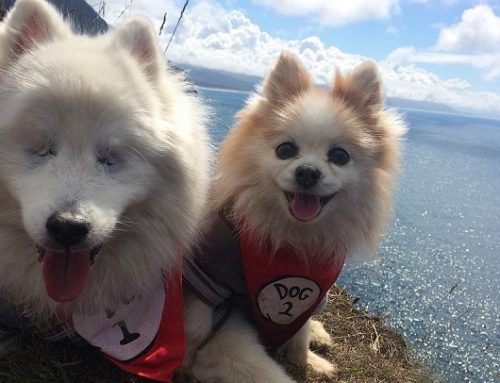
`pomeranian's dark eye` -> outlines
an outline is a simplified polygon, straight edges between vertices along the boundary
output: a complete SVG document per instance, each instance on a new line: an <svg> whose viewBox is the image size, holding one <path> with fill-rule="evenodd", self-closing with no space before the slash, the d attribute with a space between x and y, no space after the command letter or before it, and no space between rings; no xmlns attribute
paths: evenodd
<svg viewBox="0 0 500 383"><path fill-rule="evenodd" d="M277 146L276 150L276 154L278 158L283 160L291 158L297 155L299 150L297 146L292 142L284 142Z"/></svg>
<svg viewBox="0 0 500 383"><path fill-rule="evenodd" d="M328 159L336 165L342 166L348 163L350 159L350 156L348 152L344 149L339 147L335 147L335 148L330 149L328 153Z"/></svg>

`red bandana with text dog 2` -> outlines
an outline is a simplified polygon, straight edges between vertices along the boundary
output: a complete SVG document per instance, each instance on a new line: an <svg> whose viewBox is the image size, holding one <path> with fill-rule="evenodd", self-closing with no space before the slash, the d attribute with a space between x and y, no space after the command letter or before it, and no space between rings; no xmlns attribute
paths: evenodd
<svg viewBox="0 0 500 383"><path fill-rule="evenodd" d="M125 371L157 381L171 383L175 370L181 366L184 355L185 341L184 336L182 286L181 273L175 276L169 276L168 281L164 286L159 285L148 294L135 297L112 310L105 310L92 315L73 315L73 323L76 332L92 345L99 348L112 362Z"/></svg>
<svg viewBox="0 0 500 383"><path fill-rule="evenodd" d="M255 246L258 241L249 234L241 233L240 244L247 287L259 333L265 344L272 348L278 348L297 333L319 306L338 277L342 269L346 255L346 251L332 255L332 263L306 265L295 255L292 247L284 246L272 253L270 244L260 249Z"/></svg>

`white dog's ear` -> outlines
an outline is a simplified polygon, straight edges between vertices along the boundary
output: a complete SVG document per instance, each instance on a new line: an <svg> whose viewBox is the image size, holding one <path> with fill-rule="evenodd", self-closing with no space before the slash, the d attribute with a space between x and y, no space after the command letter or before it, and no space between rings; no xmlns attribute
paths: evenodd
<svg viewBox="0 0 500 383"><path fill-rule="evenodd" d="M263 84L264 94L270 102L281 104L291 101L301 93L310 88L313 84L312 79L303 66L297 56L290 53L281 53L281 54L275 66Z"/></svg>
<svg viewBox="0 0 500 383"><path fill-rule="evenodd" d="M382 107L383 101L382 88L379 73L375 63L369 61L360 65L350 74L344 77L337 69L333 91L334 94L344 99L346 103L355 107L361 111L365 111L369 112L378 110Z"/></svg>
<svg viewBox="0 0 500 383"><path fill-rule="evenodd" d="M115 40L119 45L127 50L141 66L150 79L154 80L160 71L165 70L165 59L162 54L155 34L152 26L148 19L141 17L135 17L118 26L115 32Z"/></svg>
<svg viewBox="0 0 500 383"><path fill-rule="evenodd" d="M6 17L4 27L5 34L2 43L5 55L1 60L3 65L39 45L59 38L63 38L71 34L71 30L57 10L51 5L45 1L41 0L17 0L13 8Z"/></svg>

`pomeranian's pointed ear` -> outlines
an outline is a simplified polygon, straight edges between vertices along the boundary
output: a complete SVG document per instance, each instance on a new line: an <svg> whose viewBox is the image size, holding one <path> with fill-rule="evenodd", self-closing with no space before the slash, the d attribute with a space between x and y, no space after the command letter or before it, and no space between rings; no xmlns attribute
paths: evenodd
<svg viewBox="0 0 500 383"><path fill-rule="evenodd" d="M141 17L135 17L118 26L115 32L115 40L119 45L127 50L141 66L150 79L155 79L159 72L165 69L165 60L162 54L155 34L152 26L148 19Z"/></svg>
<svg viewBox="0 0 500 383"><path fill-rule="evenodd" d="M290 53L282 53L270 74L263 83L264 94L269 101L277 103L284 103L294 99L296 97L301 93L310 88L313 84L312 79L303 66L297 56Z"/></svg>
<svg viewBox="0 0 500 383"><path fill-rule="evenodd" d="M45 1L41 0L17 0L13 8L8 14L4 22L4 29L3 48L5 55L2 59L2 65L31 50L36 46L59 38L63 38L71 34L71 30L57 10L51 5Z"/></svg>
<svg viewBox="0 0 500 383"><path fill-rule="evenodd" d="M368 61L359 66L350 74L344 77L339 70L336 71L335 82L333 88L333 93L338 96L344 99L345 102L361 110L375 111L381 109L383 102L383 96L379 72L375 63Z"/></svg>

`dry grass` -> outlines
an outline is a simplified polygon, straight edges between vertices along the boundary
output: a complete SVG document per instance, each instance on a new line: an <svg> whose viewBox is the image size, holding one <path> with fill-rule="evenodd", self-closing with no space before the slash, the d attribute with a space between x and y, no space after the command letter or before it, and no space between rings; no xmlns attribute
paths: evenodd
<svg viewBox="0 0 500 383"><path fill-rule="evenodd" d="M343 289L334 288L330 294L330 302L328 308L319 318L334 338L334 348L317 351L339 366L339 376L329 382L344 383L431 383L440 381L423 368L410 354L402 337L384 325L381 318L356 310L351 303L351 298ZM117 369L96 351L86 347L76 349L65 344L40 342L30 338L22 351L0 358L0 383L137 383L150 381L131 376ZM288 364L287 369L300 381L310 383L321 383L329 381L308 377L308 373ZM178 379L179 382L187 383L187 379Z"/></svg>
<svg viewBox="0 0 500 383"><path fill-rule="evenodd" d="M290 372L301 381L309 383L325 383L329 382L348 383L437 383L442 381L422 366L420 362L412 356L402 336L385 325L381 317L357 310L352 303L352 297L343 289L336 287L330 291L328 308L317 318L324 323L326 329L332 336L334 344L331 349L315 350L337 365L339 373L336 379L332 380L315 379L309 376L307 371L301 371L292 366L288 367Z"/></svg>

